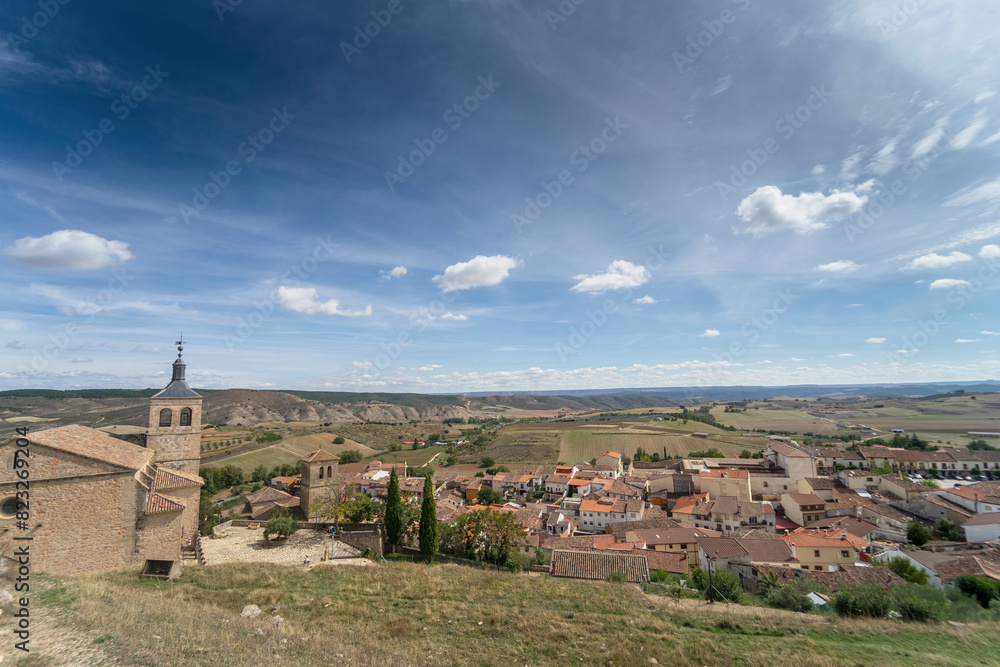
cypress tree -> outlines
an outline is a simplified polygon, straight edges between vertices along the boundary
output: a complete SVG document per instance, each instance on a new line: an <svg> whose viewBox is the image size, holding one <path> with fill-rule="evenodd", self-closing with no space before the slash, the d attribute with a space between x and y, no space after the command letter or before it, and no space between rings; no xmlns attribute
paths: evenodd
<svg viewBox="0 0 1000 667"><path fill-rule="evenodd" d="M438 529L436 515L436 506L433 492L434 488L431 475L427 475L425 479L419 531L419 546L421 552L428 560L432 562L438 550Z"/></svg>
<svg viewBox="0 0 1000 667"><path fill-rule="evenodd" d="M398 478L394 466L390 476L389 486L387 493L387 502L385 512L385 527L389 544L396 545L400 545L402 538L403 527L402 516L402 504L400 498Z"/></svg>

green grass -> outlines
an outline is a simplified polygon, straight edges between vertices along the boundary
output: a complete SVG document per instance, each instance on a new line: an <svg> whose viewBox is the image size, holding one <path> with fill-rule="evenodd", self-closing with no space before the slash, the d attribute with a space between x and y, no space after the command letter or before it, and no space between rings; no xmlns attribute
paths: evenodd
<svg viewBox="0 0 1000 667"><path fill-rule="evenodd" d="M450 566L390 562L386 565L317 567L310 571L266 565L239 564L186 569L181 579L171 582L140 580L135 569L71 578L64 585L75 595L66 621L78 630L91 632L108 652L119 652L125 664L174 665L224 665L291 664L303 667L328 664L537 665L571 664L606 665L669 665L745 665L767 667L818 665L974 665L990 663L1000 651L1000 625L992 623L959 627L872 620L852 621L829 615L799 615L766 609L708 610L698 602L647 597L630 585L564 580ZM240 609L253 603L265 611L258 621L239 620ZM278 632L266 620L274 604L285 623ZM170 642L153 639L153 628Z"/></svg>

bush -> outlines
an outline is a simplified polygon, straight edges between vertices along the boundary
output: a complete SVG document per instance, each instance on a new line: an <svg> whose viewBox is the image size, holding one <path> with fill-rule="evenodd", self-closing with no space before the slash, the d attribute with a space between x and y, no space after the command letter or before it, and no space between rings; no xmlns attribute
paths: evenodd
<svg viewBox="0 0 1000 667"><path fill-rule="evenodd" d="M712 572L711 583L711 591L706 588L705 595L706 599L717 599L737 603L741 602L743 593L742 586L738 578L733 574L726 570L718 570Z"/></svg>
<svg viewBox="0 0 1000 667"><path fill-rule="evenodd" d="M346 441L344 437L340 436L334 437L333 444L345 444Z"/></svg>
<svg viewBox="0 0 1000 667"><path fill-rule="evenodd" d="M690 572L689 583L699 590L704 591L708 586L708 576L705 571L698 567L694 567Z"/></svg>
<svg viewBox="0 0 1000 667"><path fill-rule="evenodd" d="M340 463L345 464L354 463L362 461L362 455L359 450L345 450L339 454Z"/></svg>
<svg viewBox="0 0 1000 667"><path fill-rule="evenodd" d="M963 593L973 598L984 608L989 608L991 600L996 599L1000 599L1000 583L989 578L963 574L958 577L955 582L955 586Z"/></svg>
<svg viewBox="0 0 1000 667"><path fill-rule="evenodd" d="M791 583L787 583L776 586L770 589L765 598L765 602L770 606L775 608L801 612L808 612L813 608L814 604L807 594Z"/></svg>
<svg viewBox="0 0 1000 667"><path fill-rule="evenodd" d="M483 458L481 461L481 467L489 468L495 465L495 460L491 457L488 456Z"/></svg>
<svg viewBox="0 0 1000 667"><path fill-rule="evenodd" d="M911 521L907 527L907 540L911 543L919 547L931 540L933 536L931 532L928 528L918 521Z"/></svg>
<svg viewBox="0 0 1000 667"><path fill-rule="evenodd" d="M886 591L876 586L870 585L859 585L841 588L834 596L833 605L838 614L843 616L884 618L892 608L892 600Z"/></svg>
<svg viewBox="0 0 1000 667"><path fill-rule="evenodd" d="M271 512L271 517L267 523L263 532L263 536L265 540L269 539L271 535L275 535L280 538L286 538L295 533L299 528L298 523L291 518L287 509L283 508L277 508Z"/></svg>

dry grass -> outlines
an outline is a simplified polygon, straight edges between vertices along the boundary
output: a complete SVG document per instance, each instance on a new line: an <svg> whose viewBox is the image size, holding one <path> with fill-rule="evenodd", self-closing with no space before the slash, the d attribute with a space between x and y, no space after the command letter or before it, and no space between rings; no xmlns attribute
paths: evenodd
<svg viewBox="0 0 1000 667"><path fill-rule="evenodd" d="M986 664L1000 652L998 624L957 627L874 621L859 622L766 610L706 610L646 596L629 585L580 582L461 568L393 562L386 566L297 569L245 564L190 569L176 582L143 581L131 570L72 578L35 598L47 608L57 608L74 631L105 638L104 645L126 664L163 665L227 665L292 664L303 667L334 664L377 665L402 664L462 665L583 664L658 665L755 665L770 667L816 665L939 665ZM251 602L265 611L258 621L239 620L240 609ZM278 631L267 621L274 604L285 623Z"/></svg>

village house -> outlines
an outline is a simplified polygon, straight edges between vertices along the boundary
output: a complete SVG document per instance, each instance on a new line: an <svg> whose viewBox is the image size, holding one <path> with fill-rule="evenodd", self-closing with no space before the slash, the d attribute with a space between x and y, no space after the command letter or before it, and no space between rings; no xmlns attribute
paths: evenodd
<svg viewBox="0 0 1000 667"><path fill-rule="evenodd" d="M714 499L723 496L732 496L741 501L751 501L750 471L744 470L736 470L714 469L712 470L703 470L699 471L700 488L701 492L708 492L710 498Z"/></svg>
<svg viewBox="0 0 1000 667"><path fill-rule="evenodd" d="M579 531L584 532L595 533L604 532L609 524L621 521L631 521L642 519L645 510L643 501L629 501L607 498L581 500L579 508L580 518Z"/></svg>
<svg viewBox="0 0 1000 667"><path fill-rule="evenodd" d="M721 532L707 529L678 527L663 529L652 528L642 529L631 529L626 532L624 541L635 544L644 549L674 553L687 553L688 562L694 563L698 562L699 554L698 539L706 537L723 537Z"/></svg>
<svg viewBox="0 0 1000 667"><path fill-rule="evenodd" d="M782 537L791 548L794 556L800 563L801 568L819 571L835 571L843 565L852 564L861 559L861 554L869 545L868 540L854 536L846 530L808 529L800 529Z"/></svg>
<svg viewBox="0 0 1000 667"><path fill-rule="evenodd" d="M691 511L695 527L720 531L728 535L745 528L759 528L767 532L776 533L775 511L769 503L740 501L732 496L722 496L715 500L699 502Z"/></svg>
<svg viewBox="0 0 1000 667"><path fill-rule="evenodd" d="M781 504L786 517L801 526L805 526L827 516L825 500L815 494L794 494L782 494L781 499Z"/></svg>

